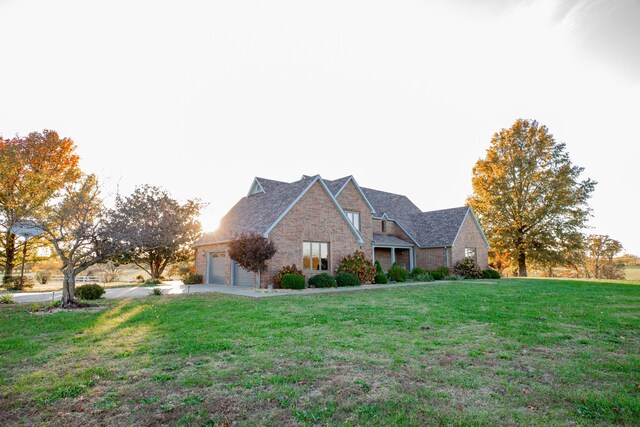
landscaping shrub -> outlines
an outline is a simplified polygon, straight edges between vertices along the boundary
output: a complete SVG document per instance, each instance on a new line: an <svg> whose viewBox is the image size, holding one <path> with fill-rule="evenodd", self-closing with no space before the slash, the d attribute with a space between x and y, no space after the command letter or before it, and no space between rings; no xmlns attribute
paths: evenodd
<svg viewBox="0 0 640 427"><path fill-rule="evenodd" d="M441 266L440 268L435 271L441 272L445 276L450 274L450 270L449 268L445 266Z"/></svg>
<svg viewBox="0 0 640 427"><path fill-rule="evenodd" d="M467 257L457 262L454 266L454 272L463 278L468 279L474 279L482 277L482 272L473 258Z"/></svg>
<svg viewBox="0 0 640 427"><path fill-rule="evenodd" d="M377 259L374 264L375 265L376 273L379 274L383 273L383 270L381 265L379 261Z"/></svg>
<svg viewBox="0 0 640 427"><path fill-rule="evenodd" d="M305 277L297 274L285 274L282 278L281 285L283 289L294 289L299 290L305 288Z"/></svg>
<svg viewBox="0 0 640 427"><path fill-rule="evenodd" d="M202 284L203 282L203 276L199 274L189 273L182 278L184 284Z"/></svg>
<svg viewBox="0 0 640 427"><path fill-rule="evenodd" d="M353 254L343 257L340 262L337 272L340 273L350 273L356 275L359 279L361 283L371 283L374 279L376 272L374 265L366 256L362 250L356 250Z"/></svg>
<svg viewBox="0 0 640 427"><path fill-rule="evenodd" d="M487 269L482 271L482 277L486 279L500 279L501 277L499 272L493 269L489 268Z"/></svg>
<svg viewBox="0 0 640 427"><path fill-rule="evenodd" d="M410 275L411 276L409 277L414 278L419 275L427 273L427 271L426 270L419 267L415 267L411 270Z"/></svg>
<svg viewBox="0 0 640 427"><path fill-rule="evenodd" d="M150 285L157 285L161 284L161 281L158 279L150 278L145 281L145 284Z"/></svg>
<svg viewBox="0 0 640 427"><path fill-rule="evenodd" d="M35 278L37 282L44 285L48 282L52 275L49 271L44 270L42 271L37 271L34 275Z"/></svg>
<svg viewBox="0 0 640 427"><path fill-rule="evenodd" d="M15 302L12 295L7 294L5 295L1 295L0 298L0 304L14 304Z"/></svg>
<svg viewBox="0 0 640 427"><path fill-rule="evenodd" d="M413 277L414 280L420 282L430 282L434 281L434 278L427 272L423 272L425 273L418 274L414 276Z"/></svg>
<svg viewBox="0 0 640 427"><path fill-rule="evenodd" d="M338 274L336 277L336 283L338 287L342 287L359 286L361 285L361 281L357 275L350 273L345 273L343 272Z"/></svg>
<svg viewBox="0 0 640 427"><path fill-rule="evenodd" d="M382 273L378 273L375 277L375 284L387 284L388 282L387 276L386 275Z"/></svg>
<svg viewBox="0 0 640 427"><path fill-rule="evenodd" d="M322 288L337 287L336 280L333 276L326 273L321 273L310 278L308 282L310 286L314 286L316 288Z"/></svg>
<svg viewBox="0 0 640 427"><path fill-rule="evenodd" d="M395 282L404 282L408 279L409 274L405 268L396 263L394 263L388 272L388 276L390 281Z"/></svg>
<svg viewBox="0 0 640 427"><path fill-rule="evenodd" d="M443 280L445 275L441 272L437 270L433 271L430 271L428 272L432 277L435 280Z"/></svg>
<svg viewBox="0 0 640 427"><path fill-rule="evenodd" d="M143 283L145 281L144 276L140 275L139 275L135 277L136 281Z"/></svg>
<svg viewBox="0 0 640 427"><path fill-rule="evenodd" d="M154 288L149 292L149 296L160 296L164 294L164 292L159 288Z"/></svg>
<svg viewBox="0 0 640 427"><path fill-rule="evenodd" d="M457 275L453 274L455 275L445 275L443 278L443 280L452 281L456 281L461 279L461 277Z"/></svg>
<svg viewBox="0 0 640 427"><path fill-rule="evenodd" d="M78 298L86 300L95 300L101 298L105 292L105 288L97 284L88 284L77 287L75 290L75 294Z"/></svg>
<svg viewBox="0 0 640 427"><path fill-rule="evenodd" d="M274 276L273 281L273 285L274 289L278 289L282 287L282 280L285 274L295 274L300 276L304 278L304 275L302 274L302 270L298 270L296 263L289 266L285 266Z"/></svg>

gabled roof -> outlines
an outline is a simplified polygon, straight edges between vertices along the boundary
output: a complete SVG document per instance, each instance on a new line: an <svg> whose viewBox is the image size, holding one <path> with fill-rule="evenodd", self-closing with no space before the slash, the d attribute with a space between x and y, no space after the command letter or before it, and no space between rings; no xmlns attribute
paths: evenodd
<svg viewBox="0 0 640 427"><path fill-rule="evenodd" d="M317 181L321 185L360 243L363 239L348 218L335 198L351 180L370 207L374 217L392 220L409 236L415 245L422 248L437 247L449 247L453 245L467 215L470 214L488 247L488 242L474 214L468 206L427 212L423 212L404 195L359 187L352 175L334 180L324 180L318 175L313 176L303 175L301 179L290 183L262 178L255 178L248 196L240 200L222 219L219 227L215 232L205 234L195 245L223 242L230 240L237 234L244 232L255 232L266 236L284 217L289 211ZM373 235L374 243L391 244L389 236ZM397 244L411 244L399 238Z"/></svg>
<svg viewBox="0 0 640 427"><path fill-rule="evenodd" d="M362 187L363 192L373 207L376 215L381 216L385 213L392 218L417 213L421 213L421 210L406 197L407 196L381 191Z"/></svg>
<svg viewBox="0 0 640 427"><path fill-rule="evenodd" d="M423 212L409 199L403 195L366 188L362 188L362 190L375 209L375 217L392 219L420 248L439 247L449 247L453 245L468 212L472 212L468 206L434 211ZM487 241L474 216L473 217L487 245Z"/></svg>
<svg viewBox="0 0 640 427"><path fill-rule="evenodd" d="M324 180L328 187L335 197L337 197L347 185L350 182L352 182L364 201L370 209L371 213L375 213L375 209L368 199L363 190L358 184L353 175L341 178L332 181L328 180Z"/></svg>
<svg viewBox="0 0 640 427"><path fill-rule="evenodd" d="M452 246L455 240L467 214L471 209L467 206L427 212L415 213L398 219L403 225L406 231L416 240L420 247L448 247Z"/></svg>
<svg viewBox="0 0 640 427"><path fill-rule="evenodd" d="M253 232L267 236L268 234L286 214L316 182L319 182L345 220L360 243L362 243L362 239L359 233L353 226L320 175L314 177L304 176L300 180L290 183L259 178L255 178L252 188L253 190L257 181L263 191L254 192L243 198L221 219L219 228L211 233L207 233L198 240L194 245L202 245L223 242L230 240L237 234L245 232Z"/></svg>

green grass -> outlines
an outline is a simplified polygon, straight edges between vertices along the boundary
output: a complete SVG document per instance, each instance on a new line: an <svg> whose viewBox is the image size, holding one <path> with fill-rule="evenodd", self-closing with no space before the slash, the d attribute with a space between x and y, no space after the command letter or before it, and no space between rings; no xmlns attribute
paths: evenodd
<svg viewBox="0 0 640 427"><path fill-rule="evenodd" d="M94 424L100 420L107 424L219 425L236 422L241 425L591 425L614 424L637 425L640 418L640 285L521 279L482 284L469 281L370 291L253 299L213 294L105 302L108 310L30 314L28 304L0 307L0 424Z"/></svg>

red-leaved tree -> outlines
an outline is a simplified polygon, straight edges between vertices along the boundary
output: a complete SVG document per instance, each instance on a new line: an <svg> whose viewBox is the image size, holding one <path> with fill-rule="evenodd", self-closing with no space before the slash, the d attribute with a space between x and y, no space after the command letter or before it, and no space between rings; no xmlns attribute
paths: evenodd
<svg viewBox="0 0 640 427"><path fill-rule="evenodd" d="M264 237L256 233L242 233L229 243L229 255L232 260L246 270L256 273L260 273L266 270L267 266L267 261L271 259L276 253L276 247L272 240Z"/></svg>

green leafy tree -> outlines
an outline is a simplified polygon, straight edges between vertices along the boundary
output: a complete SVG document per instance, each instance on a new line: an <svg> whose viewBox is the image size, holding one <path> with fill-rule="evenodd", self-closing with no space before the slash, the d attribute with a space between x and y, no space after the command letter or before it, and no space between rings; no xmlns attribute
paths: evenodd
<svg viewBox="0 0 640 427"><path fill-rule="evenodd" d="M511 128L502 130L494 135L485 158L478 161L473 169L472 187L474 192L467 201L478 217L493 248L499 251L508 251L517 265L519 276L527 276L527 262L556 263L563 253L572 253L572 248L583 243L577 237L591 213L587 202L597 183L590 179L579 180L584 168L572 164L564 144L557 142L546 127L533 120L518 119Z"/></svg>
<svg viewBox="0 0 640 427"><path fill-rule="evenodd" d="M181 204L170 196L168 192L158 187L147 185L143 185L135 188L134 192L128 197L117 197L114 210L110 213L111 227L117 234L120 241L125 242L129 250L124 254L119 256L116 261L120 263L132 262L145 271L154 279L159 279L168 265L189 260L193 250L192 245L201 234L201 225L198 219L203 203L197 200L190 200L185 203Z"/></svg>

